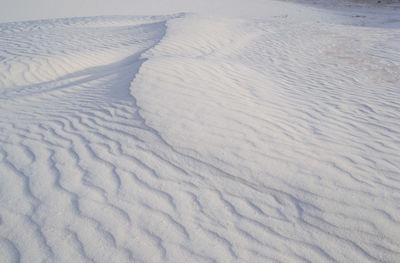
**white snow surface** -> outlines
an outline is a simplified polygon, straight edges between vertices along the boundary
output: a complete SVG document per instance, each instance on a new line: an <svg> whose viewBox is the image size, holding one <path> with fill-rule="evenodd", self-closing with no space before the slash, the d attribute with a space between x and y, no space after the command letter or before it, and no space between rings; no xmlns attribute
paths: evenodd
<svg viewBox="0 0 400 263"><path fill-rule="evenodd" d="M400 262L400 10L395 8L344 6L335 10L271 1L263 16L213 15L188 13L160 16L121 16L60 19L6 23L0 24L0 262Z"/></svg>

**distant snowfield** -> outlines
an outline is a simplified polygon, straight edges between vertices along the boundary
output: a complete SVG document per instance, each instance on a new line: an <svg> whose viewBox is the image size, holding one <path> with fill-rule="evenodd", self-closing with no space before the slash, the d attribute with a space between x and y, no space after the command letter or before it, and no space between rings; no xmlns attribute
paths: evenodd
<svg viewBox="0 0 400 263"><path fill-rule="evenodd" d="M187 14L146 17L103 17L60 19L0 24L0 262L398 262L400 255L400 9L371 7L360 9L338 8L333 11L288 3L271 2L271 8L263 17Z"/></svg>

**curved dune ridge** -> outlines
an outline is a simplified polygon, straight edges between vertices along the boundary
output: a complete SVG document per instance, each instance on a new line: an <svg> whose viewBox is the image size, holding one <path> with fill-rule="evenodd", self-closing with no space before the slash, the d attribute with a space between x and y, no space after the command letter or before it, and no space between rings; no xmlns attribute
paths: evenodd
<svg viewBox="0 0 400 263"><path fill-rule="evenodd" d="M148 17L105 17L61 19L0 24L0 262L344 262L396 262L400 257L400 31L398 27L363 26L370 18L347 13L333 14L303 6L300 15L281 13L257 19L186 14Z"/></svg>

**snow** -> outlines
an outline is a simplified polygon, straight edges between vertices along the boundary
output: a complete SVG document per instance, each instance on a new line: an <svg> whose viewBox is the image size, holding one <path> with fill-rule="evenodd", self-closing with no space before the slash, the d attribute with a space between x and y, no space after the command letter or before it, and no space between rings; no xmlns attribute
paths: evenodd
<svg viewBox="0 0 400 263"><path fill-rule="evenodd" d="M400 257L400 37L399 10L396 6L364 5L348 3L331 6L320 1L314 6L286 2L264 1L237 2L222 12L199 12L146 16L106 16L0 23L0 262L353 262L396 262Z"/></svg>

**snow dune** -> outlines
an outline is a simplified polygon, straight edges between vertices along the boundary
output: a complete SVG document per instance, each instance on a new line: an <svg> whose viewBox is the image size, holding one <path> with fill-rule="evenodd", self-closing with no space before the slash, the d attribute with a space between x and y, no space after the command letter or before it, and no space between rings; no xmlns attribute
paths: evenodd
<svg viewBox="0 0 400 263"><path fill-rule="evenodd" d="M378 9L359 12L344 10L329 11L310 7L273 2L274 9L262 18L185 14L148 17L103 17L60 19L0 24L0 262L348 262L396 262L400 257L400 29L397 25L398 10L386 11L384 22Z"/></svg>

